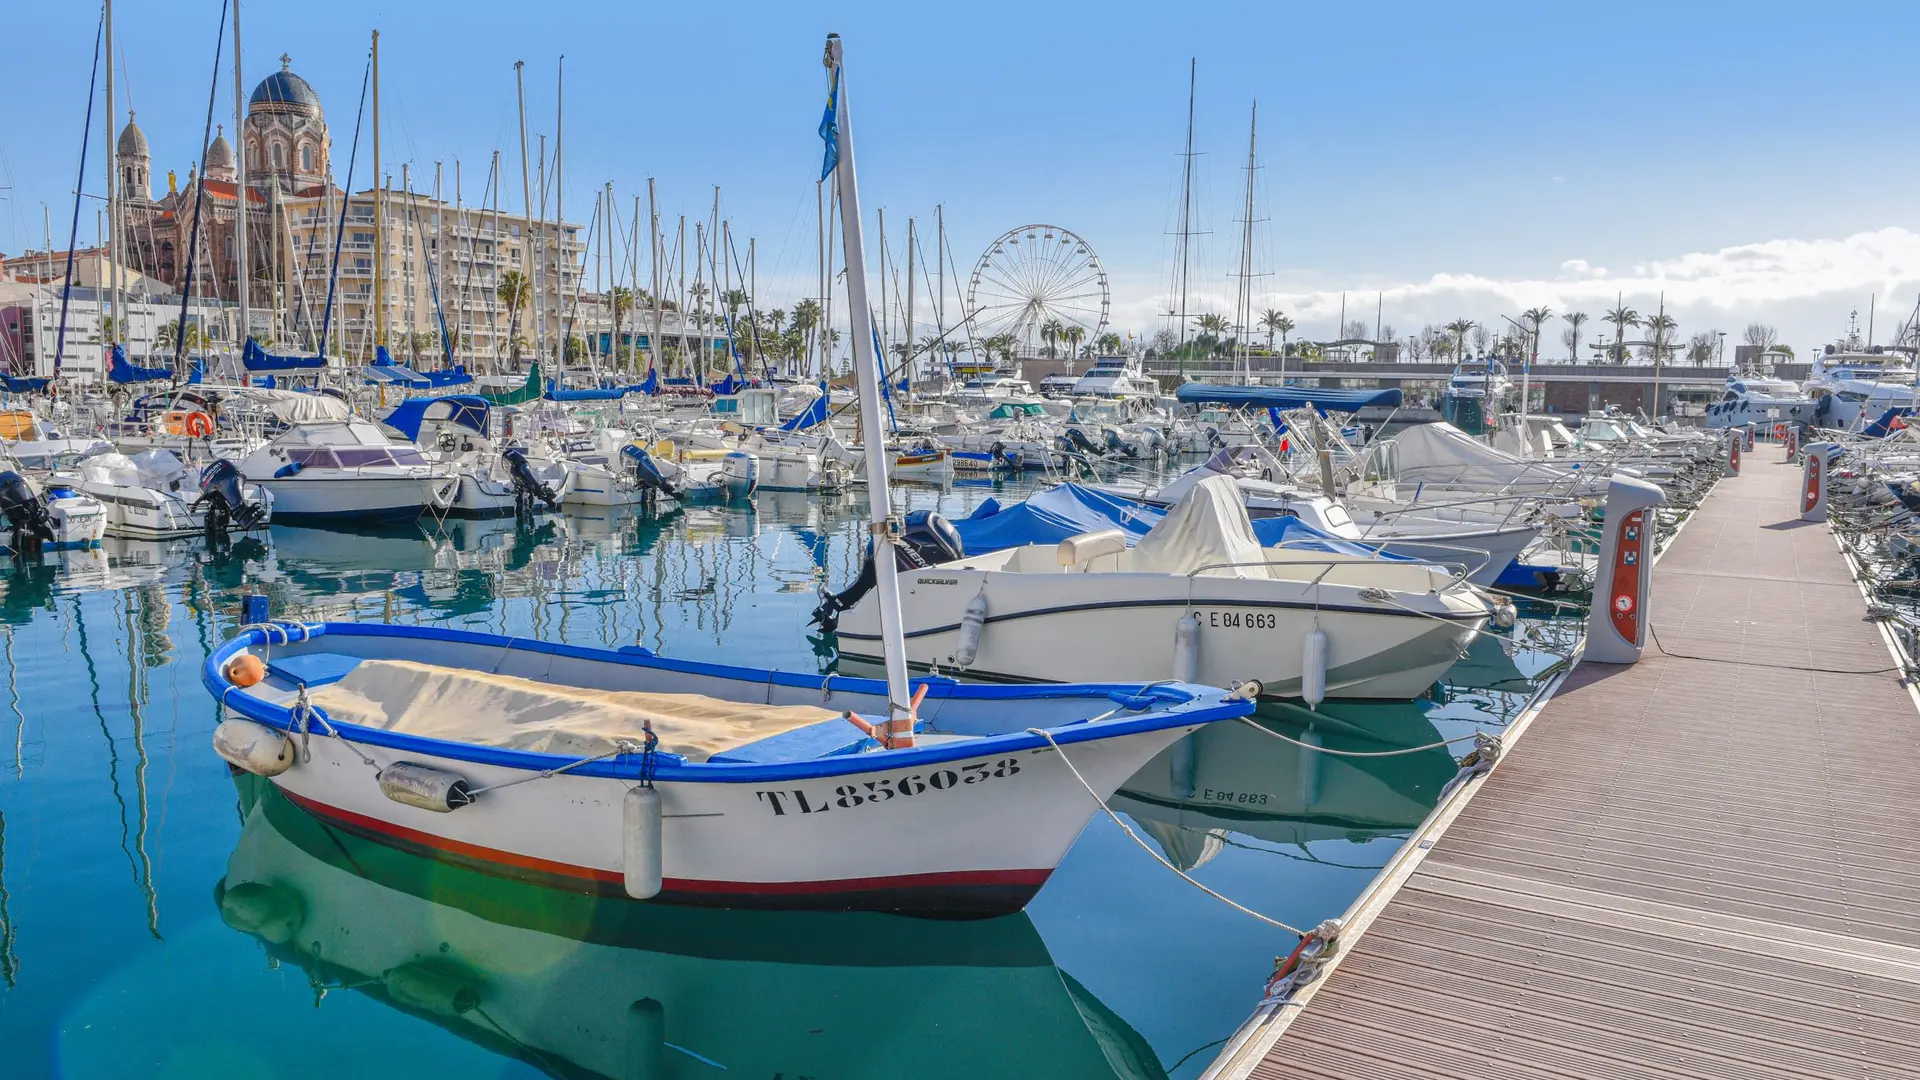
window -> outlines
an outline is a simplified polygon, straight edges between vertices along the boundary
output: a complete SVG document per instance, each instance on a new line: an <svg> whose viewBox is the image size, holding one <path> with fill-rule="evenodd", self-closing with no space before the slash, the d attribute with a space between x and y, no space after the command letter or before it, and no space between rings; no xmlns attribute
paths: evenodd
<svg viewBox="0 0 1920 1080"><path fill-rule="evenodd" d="M354 467L385 466L393 464L392 457L385 448L342 448L336 452L341 467L346 468Z"/></svg>
<svg viewBox="0 0 1920 1080"><path fill-rule="evenodd" d="M279 144L275 144L272 148L272 161L274 169L279 169L284 167L283 156L283 149Z"/></svg>
<svg viewBox="0 0 1920 1080"><path fill-rule="evenodd" d="M334 454L330 451L322 449L313 450L303 449L288 450L289 463L299 464L303 468L331 468L338 467Z"/></svg>
<svg viewBox="0 0 1920 1080"><path fill-rule="evenodd" d="M312 162L312 148L309 144L301 147L301 170L307 172L311 172L313 167Z"/></svg>

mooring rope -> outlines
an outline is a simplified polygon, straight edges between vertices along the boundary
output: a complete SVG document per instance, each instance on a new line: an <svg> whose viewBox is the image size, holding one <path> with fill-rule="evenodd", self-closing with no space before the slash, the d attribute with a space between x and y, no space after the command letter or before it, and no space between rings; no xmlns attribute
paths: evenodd
<svg viewBox="0 0 1920 1080"><path fill-rule="evenodd" d="M1215 891L1175 866L1145 841L1112 810L1106 801L1092 787L1064 752L1051 733L1042 728L1028 728L1026 732L1042 737L1060 754L1060 758L1103 812L1131 839L1164 867L1203 892L1237 910L1262 922L1304 938L1308 932L1253 910Z"/></svg>

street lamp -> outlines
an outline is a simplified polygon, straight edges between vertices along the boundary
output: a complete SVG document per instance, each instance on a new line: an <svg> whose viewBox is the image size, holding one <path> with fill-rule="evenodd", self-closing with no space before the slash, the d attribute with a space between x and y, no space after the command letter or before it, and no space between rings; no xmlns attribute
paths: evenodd
<svg viewBox="0 0 1920 1080"><path fill-rule="evenodd" d="M1723 331L1717 332L1718 340L1716 358L1718 363L1724 366L1725 363L1724 350L1727 333Z"/></svg>

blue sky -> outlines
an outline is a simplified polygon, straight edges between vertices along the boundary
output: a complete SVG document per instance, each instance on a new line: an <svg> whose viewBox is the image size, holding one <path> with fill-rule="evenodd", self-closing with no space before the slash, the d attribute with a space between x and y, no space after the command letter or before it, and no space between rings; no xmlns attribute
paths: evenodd
<svg viewBox="0 0 1920 1080"><path fill-rule="evenodd" d="M704 215L716 183L738 233L759 237L764 293L811 272L823 32L846 37L866 202L898 222L943 203L961 268L999 231L1031 221L1066 225L1094 244L1113 278L1115 324L1150 332L1168 282L1190 56L1199 58L1197 194L1200 226L1192 308L1231 311L1248 106L1260 99L1262 146L1256 257L1264 303L1288 308L1316 336L1330 336L1342 290L1357 309L1385 291L1386 320L1404 332L1461 314L1491 322L1534 301L1598 312L1618 287L1645 310L1664 288L1686 331L1771 320L1804 347L1830 338L1873 291L1904 317L1920 287L1920 230L1912 200L1914 96L1902 47L1920 28L1920 10L1897 4L1053 5L763 5L295 4L254 0L243 9L249 89L286 51L323 97L343 170L370 28L381 29L387 165L466 162L468 198L477 198L493 148L509 162L507 206L519 192L512 61L527 60L532 131L553 133L554 59L565 52L568 217L584 221L595 187L611 178L624 202L657 176L666 214ZM0 124L0 251L40 246L44 202L64 237L96 12L82 4L37 4L9 14L16 42ZM168 5L122 3L117 20L124 84L154 147L156 175L190 166L199 139L219 4L189 0ZM231 73L223 73L217 114L231 120ZM97 136L86 182L97 191L103 169Z"/></svg>

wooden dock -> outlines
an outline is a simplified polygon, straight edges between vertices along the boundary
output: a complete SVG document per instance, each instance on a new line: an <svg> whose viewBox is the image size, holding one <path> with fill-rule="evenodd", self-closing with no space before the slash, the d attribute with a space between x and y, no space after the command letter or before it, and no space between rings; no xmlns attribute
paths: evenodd
<svg viewBox="0 0 1920 1080"><path fill-rule="evenodd" d="M1920 714L1827 526L1797 521L1799 472L1764 444L1707 499L1655 568L1651 610L1656 641L1635 666L1580 665L1462 806L1441 811L1380 888L1355 911L1339 962L1304 995L1248 1022L1208 1077L1790 1078L1920 1077Z"/></svg>

